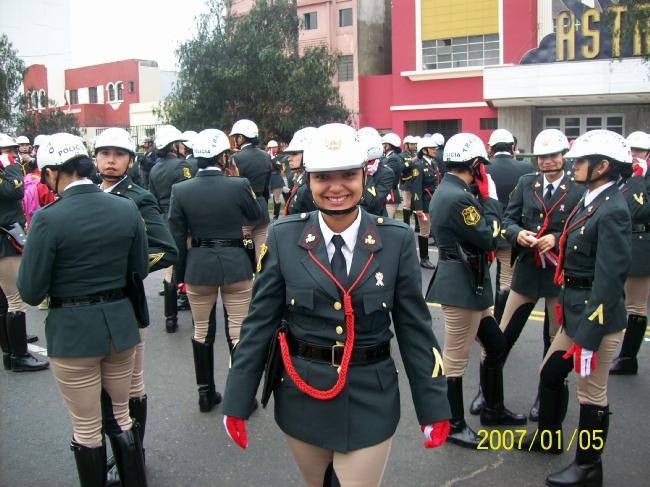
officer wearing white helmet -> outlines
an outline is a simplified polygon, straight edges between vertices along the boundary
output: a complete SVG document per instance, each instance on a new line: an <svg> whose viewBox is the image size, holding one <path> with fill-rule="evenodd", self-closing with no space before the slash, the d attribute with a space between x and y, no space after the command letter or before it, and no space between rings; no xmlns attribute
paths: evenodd
<svg viewBox="0 0 650 487"><path fill-rule="evenodd" d="M624 300L624 285L631 261L631 225L630 210L617 184L621 177L629 173L632 165L631 152L623 136L607 130L592 130L579 137L565 156L573 161L573 176L577 182L586 185L587 191L569 216L559 240L559 262L555 273L556 283L563 285L560 297L561 327L547 353L540 371L540 381L549 394L547 400L540 399L538 431L528 434L521 443L521 449L543 451L538 439L544 434L553 439L552 449L558 454L563 450L562 425L566 409L565 380L574 368L580 412L576 437L587 437L600 439L577 447L575 461L566 468L547 477L546 485L559 486L602 485L603 478L601 457L608 435L610 410L607 395L608 372L626 324L626 312Z"/></svg>
<svg viewBox="0 0 650 487"><path fill-rule="evenodd" d="M367 149L366 179L361 206L369 213L380 216L387 216L386 207L386 198L392 189L394 181L394 174L390 168L382 162L383 149L380 136L377 130L371 127L365 127L360 129L357 133L360 143Z"/></svg>
<svg viewBox="0 0 650 487"><path fill-rule="evenodd" d="M237 120L233 125L230 135L234 140L235 144L239 151L233 155L232 159L239 169L240 176L248 179L255 193L261 208L267 209L269 196L269 184L271 169L271 157L259 148L259 133L257 125L249 119ZM266 241L267 229L270 221L268 209L257 219L246 222L243 230L245 236L254 241L255 253L259 257L262 245Z"/></svg>
<svg viewBox="0 0 650 487"><path fill-rule="evenodd" d="M504 406L503 387L503 362L505 358L506 340L491 312L493 301L489 268L500 231L501 206L497 198L495 185L483 166L489 163L483 142L475 134L461 133L450 138L445 147L444 158L448 172L433 196L430 206L431 225L439 250L439 261L427 294L427 300L442 304L445 321L444 365L448 378L448 395L452 413L450 442L475 450L481 439L465 422L464 415L462 379L467 366L472 345L477 338L485 351L481 381L485 396L485 404L481 416L481 423L486 426L495 425L521 425L526 423L525 416L512 413Z"/></svg>
<svg viewBox="0 0 650 487"><path fill-rule="evenodd" d="M26 164L32 162L32 158L30 154L31 150L30 142L29 138L23 135L16 138L16 142L18 145L18 154L21 160L21 164Z"/></svg>
<svg viewBox="0 0 650 487"><path fill-rule="evenodd" d="M6 134L0 132L0 154L8 154L14 157L18 157L18 149L19 145L13 138Z"/></svg>
<svg viewBox="0 0 650 487"><path fill-rule="evenodd" d="M135 144L127 131L121 128L108 128L99 134L95 142L95 158L98 171L102 178L101 189L105 192L125 196L134 201L145 224L149 261L149 272L166 268L174 264L177 258L178 252L168 228L166 218L161 212L155 199L150 192L135 184L127 171L133 166L135 155ZM136 346L136 351L129 397L129 415L140 424L140 439L143 444L147 413L147 396L145 392L143 364L145 324L141 322L140 327L141 342ZM108 473L108 485L119 482L117 468L112 461L112 466Z"/></svg>
<svg viewBox="0 0 650 487"><path fill-rule="evenodd" d="M316 130L316 127L305 127L296 132L284 152L288 155L288 164L291 172L290 181L290 193L285 202L284 215L308 212L316 210L309 188L305 185L306 181L306 176L303 161L303 152L310 142L313 135Z"/></svg>
<svg viewBox="0 0 650 487"><path fill-rule="evenodd" d="M417 148L417 157L415 161L415 168L417 171L417 175L414 179L413 188L413 204L412 208L416 213L417 222L419 223L418 242L420 261L420 266L427 269L434 269L435 267L429 258L428 241L431 231L430 219L428 213L431 199L440 182L440 175L436 163L434 159L435 155L436 144L431 137L423 137L418 141Z"/></svg>
<svg viewBox="0 0 650 487"><path fill-rule="evenodd" d="M38 211L33 217L20 268L17 285L27 304L38 305L47 294L50 302L46 328L48 351L55 379L70 413L73 425L71 448L74 453L81 486L106 484L106 445L103 434L108 435L123 485L146 486L146 476L138 423L130 418L128 403L136 345L140 342L139 327L143 294L131 291L141 286L148 272L147 244L144 225L134 202L127 198L106 194L89 179L95 168L80 138L66 133L53 134L39 149L38 162L42 178L59 197L57 201ZM102 425L102 409L106 420Z"/></svg>
<svg viewBox="0 0 650 487"><path fill-rule="evenodd" d="M394 177L394 182L390 193L387 198L386 208L389 218L393 218L401 202L401 196L398 188L401 176L404 166L404 160L400 157L401 149L401 138L396 134L391 132L383 135L381 140L384 152L384 157L381 163L386 165L393 171Z"/></svg>
<svg viewBox="0 0 650 487"><path fill-rule="evenodd" d="M186 141L186 137L175 127L171 125L165 125L159 128L154 141L157 151L158 158L149 175L149 189L156 199L164 215L168 214L172 186L177 183L192 178L195 173L194 169L182 155L180 146ZM163 283L166 324L166 332L175 333L178 328L177 312L180 306L177 300L178 293L176 283L172 279L173 267L169 266L165 271ZM188 309L189 307L184 300L180 302L181 308Z"/></svg>
<svg viewBox="0 0 650 487"><path fill-rule="evenodd" d="M273 208L274 220L278 220L282 205L282 192L285 185L285 182L283 178L283 165L286 160L286 155L282 154L278 151L278 142L274 140L270 140L267 144L267 153L271 159L272 170L270 175L269 188L273 198Z"/></svg>
<svg viewBox="0 0 650 487"><path fill-rule="evenodd" d="M283 218L270 228L268 242L258 264L251 309L243 325L241 339L233 357L224 396L224 424L229 435L241 448L247 448L246 425L270 345L282 348L284 370L268 377L264 390L275 395L275 419L286 437L307 486L360 485L379 486L399 417L399 394L395 364L390 355L391 317L407 373L418 419L425 436L424 447L439 447L447 435L449 411L438 344L432 332L430 314L422 295L412 231L401 222L371 215L358 207L362 197L367 149L359 143L353 128L339 123L319 127L304 154L309 183L318 211ZM274 332L284 319L284 327L276 341Z"/></svg>
<svg viewBox="0 0 650 487"><path fill-rule="evenodd" d="M198 168L196 159L193 153L193 139L199 134L195 131L191 130L187 130L182 133L184 140L179 146L180 151L179 155L185 158L190 166L192 174L196 174Z"/></svg>
<svg viewBox="0 0 650 487"><path fill-rule="evenodd" d="M403 139L404 149L400 154L403 160L402 172L400 175L400 180L399 189L402 200L403 212L403 221L410 226L410 221L413 211L422 210L421 201L412 201L419 197L416 190L414 193L414 183L419 177L420 173L420 169L416 168L417 162L417 138L411 135L408 135ZM416 216L415 225L415 231L419 233L419 221Z"/></svg>
<svg viewBox="0 0 650 487"><path fill-rule="evenodd" d="M538 301L544 299L546 314L543 336L543 358L560 326L555 313L561 288L553 282L557 263L558 239L568 216L581 198L584 188L575 184L564 170L564 155L568 149L567 137L558 129L546 129L538 134L534 143L534 151L540 171L522 176L511 193L502 225L502 237L513 246L516 257L511 291L506 295L500 326L507 339L508 354L520 335ZM538 421L540 395L545 396L548 392L541 386L528 416L531 421ZM471 406L478 405L476 400ZM517 160L514 164L523 164Z"/></svg>
<svg viewBox="0 0 650 487"><path fill-rule="evenodd" d="M432 142L436 144L436 154L434 159L436 162L442 178L446 172L446 167L443 159L443 154L445 142L445 137L439 133L435 133L431 135Z"/></svg>
<svg viewBox="0 0 650 487"><path fill-rule="evenodd" d="M629 206L632 222L632 255L634 260L625 283L625 294L626 308L628 315L627 326L619 354L610 370L610 375L636 375L638 371L637 355L646 333L647 325L647 298L650 291L650 260L640 257L650 255L650 205L648 187L650 179L648 172L648 163L647 158L650 151L650 134L638 131L632 133L627 137L626 141L632 152L633 162L631 175L620 182L619 186Z"/></svg>

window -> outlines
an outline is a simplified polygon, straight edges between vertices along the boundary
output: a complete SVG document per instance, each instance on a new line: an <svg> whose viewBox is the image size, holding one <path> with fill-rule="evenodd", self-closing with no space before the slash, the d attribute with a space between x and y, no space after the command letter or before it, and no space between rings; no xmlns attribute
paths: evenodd
<svg viewBox="0 0 650 487"><path fill-rule="evenodd" d="M32 108L34 109L38 109L38 93L35 91L34 90L31 94L31 98Z"/></svg>
<svg viewBox="0 0 650 487"><path fill-rule="evenodd" d="M498 119L496 118L481 118L480 121L480 130L496 130L498 127Z"/></svg>
<svg viewBox="0 0 650 487"><path fill-rule="evenodd" d="M115 100L115 89L113 84L111 83L109 83L107 87L108 93L108 101L111 102Z"/></svg>
<svg viewBox="0 0 650 487"><path fill-rule="evenodd" d="M338 81L352 81L354 78L353 55L345 55L339 57L338 72Z"/></svg>
<svg viewBox="0 0 650 487"><path fill-rule="evenodd" d="M43 89L41 89L38 96L39 98L39 106L42 108L48 107L47 98Z"/></svg>
<svg viewBox="0 0 650 487"><path fill-rule="evenodd" d="M482 35L424 41L422 43L422 60L424 69L443 69L473 66L481 66L499 64L500 60L499 41L499 34Z"/></svg>
<svg viewBox="0 0 650 487"><path fill-rule="evenodd" d="M69 102L72 106L72 104L77 104L79 103L78 98L78 90L76 89L74 89L69 91L70 96L69 98Z"/></svg>
<svg viewBox="0 0 650 487"><path fill-rule="evenodd" d="M128 84L128 91L129 93L133 93L134 91L134 81L129 81Z"/></svg>
<svg viewBox="0 0 650 487"><path fill-rule="evenodd" d="M549 116L544 118L544 128L555 128L564 132L568 139L574 139L588 131L599 129L605 129L613 131L622 135L624 132L624 116L616 114L608 115L593 115L588 115Z"/></svg>
<svg viewBox="0 0 650 487"><path fill-rule="evenodd" d="M317 23L317 12L310 12L304 14L304 22L303 22L305 31L306 30L313 30L318 28Z"/></svg>
<svg viewBox="0 0 650 487"><path fill-rule="evenodd" d="M345 8L339 10L339 27L343 27L350 26L353 24L352 19L352 8Z"/></svg>
<svg viewBox="0 0 650 487"><path fill-rule="evenodd" d="M117 96L117 100L123 100L123 82L118 82L116 85Z"/></svg>
<svg viewBox="0 0 650 487"><path fill-rule="evenodd" d="M97 87L90 87L88 88L89 96L89 103L93 104L98 103Z"/></svg>

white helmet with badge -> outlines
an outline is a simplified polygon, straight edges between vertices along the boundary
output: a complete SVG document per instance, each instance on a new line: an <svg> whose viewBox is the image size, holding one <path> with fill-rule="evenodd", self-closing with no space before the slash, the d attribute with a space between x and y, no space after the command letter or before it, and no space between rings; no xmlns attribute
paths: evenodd
<svg viewBox="0 0 650 487"><path fill-rule="evenodd" d="M20 145L26 144L29 145L30 143L29 138L25 136L20 136L16 138L16 143Z"/></svg>
<svg viewBox="0 0 650 487"><path fill-rule="evenodd" d="M626 141L629 147L634 149L638 149L646 151L650 150L650 134L640 131L635 131L628 135Z"/></svg>
<svg viewBox="0 0 650 487"><path fill-rule="evenodd" d="M403 142L405 144L413 144L417 143L417 141L414 136L410 135L406 135L408 136L404 137Z"/></svg>
<svg viewBox="0 0 650 487"><path fill-rule="evenodd" d="M395 148L399 148L401 144L401 142L400 137L396 134L392 132L390 132L381 137L382 144L389 144L393 146Z"/></svg>
<svg viewBox="0 0 650 487"><path fill-rule="evenodd" d="M99 149L111 147L123 149L134 155L136 150L135 144L127 131L121 128L113 127L105 130L98 135L95 141L94 147L96 154Z"/></svg>
<svg viewBox="0 0 650 487"><path fill-rule="evenodd" d="M434 133L431 137L432 141L436 144L437 147L442 147L445 143L445 139L443 135L439 133Z"/></svg>
<svg viewBox="0 0 650 487"><path fill-rule="evenodd" d="M513 134L509 131L505 129L497 129L492 132L489 139L488 144L492 147L500 143L511 144L515 143Z"/></svg>
<svg viewBox="0 0 650 487"><path fill-rule="evenodd" d="M182 135L185 139L185 141L183 141L183 145L191 149L193 149L193 138L197 136L197 132L192 130L188 130L184 132L183 131Z"/></svg>
<svg viewBox="0 0 650 487"><path fill-rule="evenodd" d="M80 137L66 133L58 133L50 136L44 144L39 147L37 154L38 167L41 172L45 167L58 166L62 165L71 160L80 157L88 157L88 153Z"/></svg>
<svg viewBox="0 0 650 487"><path fill-rule="evenodd" d="M326 172L362 168L366 162L367 150L359 141L355 130L348 125L337 123L322 125L315 132L310 143L304 150L303 159L306 172Z"/></svg>
<svg viewBox="0 0 650 487"><path fill-rule="evenodd" d="M465 164L470 163L477 158L481 159L484 164L489 163L485 146L482 140L476 135L469 133L460 133L451 137L448 141L444 149L443 159L447 165Z"/></svg>
<svg viewBox="0 0 650 487"><path fill-rule="evenodd" d="M428 136L430 137L424 137L419 140L417 146L417 151L418 153L422 150L426 148L437 148L438 144L434 141L432 136Z"/></svg>
<svg viewBox="0 0 650 487"><path fill-rule="evenodd" d="M372 127L363 127L357 131L357 135L361 144L367 149L367 161L371 161L383 157L382 139L378 131Z"/></svg>
<svg viewBox="0 0 650 487"><path fill-rule="evenodd" d="M299 153L304 151L317 129L314 127L305 127L295 132L293 137L290 142L289 146L285 149L284 153Z"/></svg>
<svg viewBox="0 0 650 487"><path fill-rule="evenodd" d="M231 131L230 136L241 135L249 139L252 139L258 137L259 133L257 125L253 121L245 119L235 121Z"/></svg>
<svg viewBox="0 0 650 487"><path fill-rule="evenodd" d="M186 140L181 132L175 127L171 125L164 125L159 128L155 138L154 144L158 150L162 150L169 145L175 142L181 142Z"/></svg>
<svg viewBox="0 0 650 487"><path fill-rule="evenodd" d="M18 147L18 143L12 139L9 135L2 133L0 133L0 148Z"/></svg>
<svg viewBox="0 0 650 487"><path fill-rule="evenodd" d="M193 150L195 157L210 159L215 157L226 151L230 150L230 141L227 135L219 129L205 129L196 135L193 140Z"/></svg>
<svg viewBox="0 0 650 487"><path fill-rule="evenodd" d="M569 143L567 138L564 133L557 129L552 128L550 129L546 129L540 132L535 139L534 143L533 152L534 156L540 156L561 153L563 153L569 149Z"/></svg>
<svg viewBox="0 0 650 487"><path fill-rule="evenodd" d="M576 159L585 158L591 156L600 156L608 158L619 163L630 164L633 162L631 151L625 139L617 133L609 130L598 129L589 131L577 138L569 151L565 156L568 159Z"/></svg>
<svg viewBox="0 0 650 487"><path fill-rule="evenodd" d="M278 145L277 141L273 140L270 140L267 144L267 148L277 148L278 146Z"/></svg>

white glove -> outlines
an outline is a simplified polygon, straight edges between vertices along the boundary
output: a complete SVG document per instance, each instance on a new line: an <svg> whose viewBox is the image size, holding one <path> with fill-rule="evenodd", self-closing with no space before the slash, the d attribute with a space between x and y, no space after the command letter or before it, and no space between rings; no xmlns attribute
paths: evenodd
<svg viewBox="0 0 650 487"><path fill-rule="evenodd" d="M497 193L496 186L490 174L487 174L488 182L488 189L489 197L498 201L498 197Z"/></svg>
<svg viewBox="0 0 650 487"><path fill-rule="evenodd" d="M583 348L580 355L580 374L583 378L587 377L591 374L592 370L592 360L594 357L594 352Z"/></svg>
<svg viewBox="0 0 650 487"><path fill-rule="evenodd" d="M0 165L4 168L8 167L14 163L14 161L13 157L7 154L3 154L1 155L0 156Z"/></svg>

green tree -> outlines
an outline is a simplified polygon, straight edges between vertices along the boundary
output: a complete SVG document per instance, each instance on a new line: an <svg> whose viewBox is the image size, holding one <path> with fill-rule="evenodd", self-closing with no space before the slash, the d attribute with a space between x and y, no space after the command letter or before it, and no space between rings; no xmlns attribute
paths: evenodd
<svg viewBox="0 0 650 487"><path fill-rule="evenodd" d="M298 52L298 36L300 24L296 11L295 0L258 0L248 14L241 16L230 15L229 0L209 0L210 12L199 19L195 37L180 46L176 53L179 59L180 71L175 89L162 107L162 117L180 128L199 130L210 126L228 130L235 120L245 118L253 120L258 124L264 138L273 137L288 141L295 131L305 126L346 120L349 115L332 80L337 70L338 56L329 52L325 46L306 49L301 57Z"/></svg>
<svg viewBox="0 0 650 487"><path fill-rule="evenodd" d="M39 110L26 110L26 100L21 96L19 114L17 118L17 134L24 135L33 140L35 136L40 134L49 135L60 132L68 132L76 135L80 135L80 133L77 119L73 114L65 112L57 108L47 108ZM48 100L48 106L51 107L56 103L52 100Z"/></svg>
<svg viewBox="0 0 650 487"><path fill-rule="evenodd" d="M9 128L14 127L16 110L19 106L19 89L21 85L25 66L23 62L18 56L17 52L5 33L0 36L0 130L4 132Z"/></svg>

